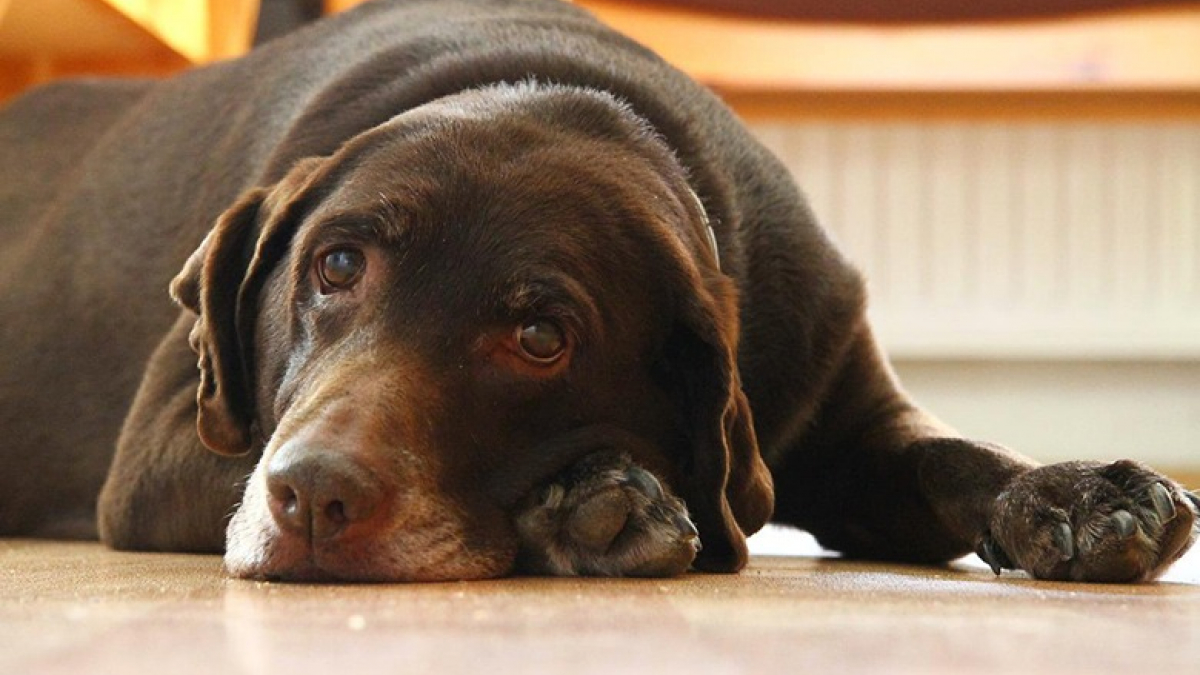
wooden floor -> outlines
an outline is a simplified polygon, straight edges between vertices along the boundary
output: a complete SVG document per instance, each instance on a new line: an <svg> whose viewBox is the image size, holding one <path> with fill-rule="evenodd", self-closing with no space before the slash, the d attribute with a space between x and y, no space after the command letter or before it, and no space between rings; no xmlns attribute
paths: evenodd
<svg viewBox="0 0 1200 675"><path fill-rule="evenodd" d="M322 586L257 583L223 578L217 557L113 553L93 544L0 541L0 673L17 675L115 673L277 673L281 675L395 673L498 675L502 673L858 673L1200 673L1200 555L1190 554L1163 582L1140 586L1098 586L1036 582L1014 572L998 579L977 564L959 563L949 568L913 568L854 563L818 557L756 557L747 571L735 576L692 575L673 580L519 579L427 585Z"/></svg>

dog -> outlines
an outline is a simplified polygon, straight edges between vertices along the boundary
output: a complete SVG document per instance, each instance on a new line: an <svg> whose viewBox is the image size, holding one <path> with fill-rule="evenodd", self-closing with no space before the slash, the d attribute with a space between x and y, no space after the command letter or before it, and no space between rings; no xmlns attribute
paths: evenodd
<svg viewBox="0 0 1200 675"><path fill-rule="evenodd" d="M712 93L578 8L555 0L381 0L308 26L244 56L160 81L76 81L43 86L0 112L0 429L0 535L95 539L121 550L222 552L229 575L270 580L425 581L497 577L509 574L671 576L688 571L735 572L747 564L746 538L772 519L810 531L825 547L859 558L939 564L976 550L994 569L1019 568L1038 578L1124 583L1153 579L1184 553L1197 537L1197 496L1136 461L1040 464L998 445L964 439L913 403L901 390L866 320L864 282L819 227L790 176Z"/></svg>

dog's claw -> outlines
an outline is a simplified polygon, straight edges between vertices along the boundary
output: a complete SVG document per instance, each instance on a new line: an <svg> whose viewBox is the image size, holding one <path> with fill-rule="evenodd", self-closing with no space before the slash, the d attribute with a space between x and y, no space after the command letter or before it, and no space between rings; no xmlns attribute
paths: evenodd
<svg viewBox="0 0 1200 675"><path fill-rule="evenodd" d="M556 484L551 484L543 489L540 495L539 500L544 508L549 509L556 509L561 505L565 492L564 488L560 485Z"/></svg>
<svg viewBox="0 0 1200 675"><path fill-rule="evenodd" d="M653 500L661 500L665 496L661 485L657 478L646 470L635 465L628 468L626 479L626 483L634 487Z"/></svg>
<svg viewBox="0 0 1200 675"><path fill-rule="evenodd" d="M1164 485L1160 483L1155 483L1149 490L1154 509L1159 518L1159 523L1166 523L1172 520L1176 517L1176 507L1170 493Z"/></svg>
<svg viewBox="0 0 1200 675"><path fill-rule="evenodd" d="M1011 569L1015 567L1007 554L994 540L989 532L985 534L981 541L976 553L983 561L987 563L995 575L999 576L1002 570L1006 568Z"/></svg>
<svg viewBox="0 0 1200 675"><path fill-rule="evenodd" d="M1112 513L1110 518L1114 528L1120 537L1125 538L1131 537L1137 530L1137 524L1135 519L1128 511L1122 510L1117 510Z"/></svg>
<svg viewBox="0 0 1200 675"><path fill-rule="evenodd" d="M675 518L675 522L682 532L687 536L698 537L699 533L698 530L692 521L688 518L678 514Z"/></svg>
<svg viewBox="0 0 1200 675"><path fill-rule="evenodd" d="M1055 546L1060 552L1062 561L1067 561L1075 557L1075 551L1073 533L1070 525L1064 522L1055 526L1052 532L1052 536Z"/></svg>
<svg viewBox="0 0 1200 675"><path fill-rule="evenodd" d="M699 537L699 532L694 523L685 515L676 515L674 521L681 533L681 538L690 541L694 549L697 553L701 551L703 547Z"/></svg>

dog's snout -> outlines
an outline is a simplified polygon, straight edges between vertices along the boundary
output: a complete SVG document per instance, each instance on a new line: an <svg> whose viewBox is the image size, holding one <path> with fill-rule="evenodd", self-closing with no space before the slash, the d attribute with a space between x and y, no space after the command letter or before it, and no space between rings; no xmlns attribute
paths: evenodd
<svg viewBox="0 0 1200 675"><path fill-rule="evenodd" d="M380 481L365 467L353 459L337 452L308 448L285 448L273 456L267 468L267 485L272 516L280 527L294 534L308 537L315 541L335 537L351 525L368 520L379 507L385 495Z"/></svg>

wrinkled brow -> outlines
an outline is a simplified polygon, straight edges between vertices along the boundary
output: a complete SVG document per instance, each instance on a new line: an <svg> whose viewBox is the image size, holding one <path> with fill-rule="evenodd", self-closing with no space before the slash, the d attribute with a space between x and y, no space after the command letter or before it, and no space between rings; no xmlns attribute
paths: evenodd
<svg viewBox="0 0 1200 675"><path fill-rule="evenodd" d="M353 208L336 210L321 217L314 225L313 230L325 236L343 236L353 239L367 239L382 243L403 243L410 235L404 211L393 199L380 192L377 199L369 204Z"/></svg>
<svg viewBox="0 0 1200 675"><path fill-rule="evenodd" d="M601 308L594 297L578 279L558 271L539 270L535 268L526 278L513 279L502 300L508 312L516 316L542 316L563 320L582 333L581 337L587 340L602 338L604 323Z"/></svg>

